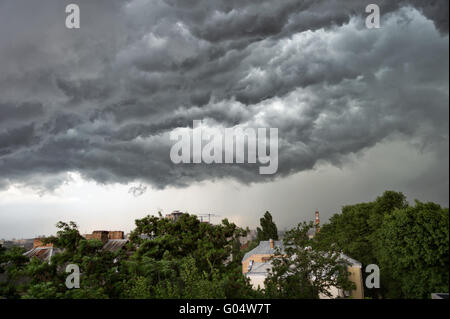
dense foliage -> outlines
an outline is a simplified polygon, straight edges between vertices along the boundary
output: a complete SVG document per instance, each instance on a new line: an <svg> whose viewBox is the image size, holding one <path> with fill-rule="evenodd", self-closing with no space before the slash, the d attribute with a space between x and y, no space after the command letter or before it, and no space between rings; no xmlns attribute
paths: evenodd
<svg viewBox="0 0 450 319"><path fill-rule="evenodd" d="M415 206L396 210L385 218L377 233L377 256L380 264L381 270L390 273L392 278L397 281L400 288L400 297L411 298L428 298L432 292L448 292L449 284L449 209L443 209L438 205L431 203L422 203L417 200Z"/></svg>
<svg viewBox="0 0 450 319"><path fill-rule="evenodd" d="M183 214L176 221L156 216L149 216L135 221L136 227L130 234L128 243L121 249L114 251L105 250L102 241L82 237L75 223L58 222L56 236L47 238L44 243L52 243L57 252L49 262L24 256L25 249L15 247L7 249L0 246L0 298L317 298L321 295L328 295L331 286L349 291L355 287L349 280L345 261L340 258L341 252L361 262L364 268L370 264L379 265L381 275L381 286L378 290L365 288L365 296L375 298L429 298L432 292L448 292L449 276L449 211L436 204L417 202L411 207L402 193L388 191L372 202L344 206L341 213L333 215L313 239L308 238L308 232L314 224L303 222L286 233L283 239L285 249L272 259L272 268L266 281L264 290L253 290L247 277L242 274L242 259L245 253L255 247L261 240L278 239L277 228L270 213L266 212L260 221L255 240L249 243L246 250L241 249L240 238L248 232L225 219L218 225L200 222L195 215ZM78 265L81 273L79 289L66 288L66 267L69 263Z"/></svg>
<svg viewBox="0 0 450 319"><path fill-rule="evenodd" d="M270 240L268 239L278 240L278 232L277 227L273 220L272 216L267 210L264 215L260 220L260 223L261 227L257 227L257 240L259 241Z"/></svg>
<svg viewBox="0 0 450 319"><path fill-rule="evenodd" d="M373 202L344 206L341 213L332 216L328 224L323 225L317 238L323 246L334 244L346 254L359 261L363 264L363 269L370 264L379 265L381 282L380 289L369 289L365 286L365 296L379 298L429 298L432 292L448 292L449 246L448 238L449 234L449 214L448 209L442 209L439 205L431 203L425 204L416 201L416 206L409 206L404 195L393 191L387 191Z"/></svg>
<svg viewBox="0 0 450 319"><path fill-rule="evenodd" d="M325 249L319 245L317 241L309 239L308 235L308 231L314 227L312 222L308 223L304 222L299 224L294 228L286 233L284 239L284 251L277 250L276 256L272 261L273 268L265 282L267 295L273 298L288 298L317 299L320 295L331 297L330 288L333 287L346 291L350 291L355 288L354 284L349 280L347 268L348 264L341 256L340 252L334 246L330 246Z"/></svg>
<svg viewBox="0 0 450 319"><path fill-rule="evenodd" d="M130 236L130 240L125 248L114 252L104 250L102 241L92 239L87 240L79 234L77 226L74 222L67 223L59 222L57 236L45 239L45 243L51 243L62 252L53 256L50 263L34 258L30 261L23 255L24 251L16 248L9 250L1 249L0 256L1 273L5 278L1 280L0 295L7 298L186 298L244 298L261 297L251 287L241 271L240 259L230 257L237 239L246 233L225 219L219 226L201 222L193 215L184 214L175 222L168 219L149 216L136 221L136 227ZM81 273L79 289L67 289L65 282L68 275L65 271L67 264L77 264Z"/></svg>

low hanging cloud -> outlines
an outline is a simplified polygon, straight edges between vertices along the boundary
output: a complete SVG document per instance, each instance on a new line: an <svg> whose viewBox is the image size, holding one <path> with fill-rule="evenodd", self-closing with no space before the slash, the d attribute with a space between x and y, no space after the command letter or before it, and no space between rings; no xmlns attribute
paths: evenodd
<svg viewBox="0 0 450 319"><path fill-rule="evenodd" d="M448 1L378 1L382 14L381 29L366 29L364 8L361 1L242 1L178 0L78 1L81 12L81 29L68 31L64 25L66 1L45 0L25 4L19 1L5 0L0 5L0 170L0 189L15 184L32 186L38 189L52 189L69 179L67 172L79 172L84 178L102 183L147 183L157 188L188 185L196 181L233 178L245 183L260 182L314 168L320 161L341 165L349 154L358 153L395 136L418 140L427 151L448 138ZM258 175L258 165L176 165L171 162L169 133L176 128L192 126L192 120L203 120L212 127L231 127L238 125L253 127L274 127L279 129L279 167L276 176ZM139 184L131 193L139 195L147 189Z"/></svg>
<svg viewBox="0 0 450 319"><path fill-rule="evenodd" d="M131 194L136 197L143 195L146 191L147 190L147 186L140 184L138 186L134 186L130 187L129 192Z"/></svg>

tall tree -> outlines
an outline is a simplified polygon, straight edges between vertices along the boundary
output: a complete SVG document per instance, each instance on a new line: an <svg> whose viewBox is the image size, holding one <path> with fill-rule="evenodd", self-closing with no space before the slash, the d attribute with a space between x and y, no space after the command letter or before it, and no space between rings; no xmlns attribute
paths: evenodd
<svg viewBox="0 0 450 319"><path fill-rule="evenodd" d="M24 283L21 282L23 270L25 268L28 261L28 258L24 256L25 249L20 247L12 247L8 249L0 246L0 299L5 298L20 298L20 285Z"/></svg>
<svg viewBox="0 0 450 319"><path fill-rule="evenodd" d="M29 286L25 288L26 293L22 298L118 298L123 290L123 283L124 279L123 274L117 270L124 255L122 251L112 252L102 250L103 244L100 240L87 240L80 235L76 223L72 222L67 223L63 222L58 222L57 227L59 229L56 236L49 237L44 240L45 243L53 243L54 247L61 249L61 252L54 255L49 263L41 261L35 258L28 264L25 270L25 274L30 278ZM68 274L65 271L67 264L74 264L78 265L81 273L79 289L67 289L65 281Z"/></svg>
<svg viewBox="0 0 450 319"><path fill-rule="evenodd" d="M236 245L238 238L247 234L244 230L224 219L221 224L215 225L200 222L195 215L184 214L176 221L160 217L148 216L142 219L136 220L136 227L130 237L133 244L137 247L136 251L125 264L129 269L128 273L131 278L137 277L145 277L152 296L158 298L207 298L214 297L239 298L248 297L254 294L248 281L242 273L242 267L239 260L230 258L233 252L236 257L239 253ZM136 284L140 291L144 285L141 278Z"/></svg>
<svg viewBox="0 0 450 319"><path fill-rule="evenodd" d="M330 218L329 223L322 225L320 233L316 236L323 247L335 245L349 256L359 261L363 264L363 268L370 264L380 264L376 253L377 241L375 235L382 223L385 216L389 216L396 209L402 209L407 207L406 197L400 192L390 191L385 191L381 196L377 197L375 201L344 206L340 214L335 214ZM393 280L390 273L385 271L381 277L381 289L369 289L365 287L364 295L376 298L387 294L387 291L399 291L399 285L397 281ZM368 274L363 272L364 279Z"/></svg>
<svg viewBox="0 0 450 319"><path fill-rule="evenodd" d="M318 299L320 294L331 297L330 287L334 287L346 290L351 290L355 288L354 284L349 280L347 268L348 263L340 257L340 252L332 246L325 249L318 245L316 241L308 239L308 231L314 227L312 222L309 223L303 222L285 234L284 241L284 251L278 251L276 256L272 260L272 268L265 282L267 297L279 298Z"/></svg>
<svg viewBox="0 0 450 319"><path fill-rule="evenodd" d="M396 210L384 218L381 228L376 232L377 244L377 253L380 264L381 278L385 272L390 273L393 279L399 283L401 288L401 295L388 295L388 297L417 298L429 298L432 292L449 292L449 209L444 209L433 203L422 203L417 200L415 206Z"/></svg>
<svg viewBox="0 0 450 319"><path fill-rule="evenodd" d="M260 224L261 228L257 226L257 240L259 241L270 240L268 239L278 240L278 232L277 227L273 220L272 216L267 210L264 215L260 220Z"/></svg>
<svg viewBox="0 0 450 319"><path fill-rule="evenodd" d="M170 219L152 216L148 216L135 221L136 227L130 236L131 242L138 246L135 256L137 258L148 257L158 260L162 258L164 254L168 254L173 258L179 258L191 256L196 260L197 266L201 271L210 269L210 264L219 268L224 267L224 263L230 256L233 249L233 244L235 240L241 236L245 235L245 231L226 219L223 220L221 224L215 225L200 222L195 215L183 214L176 222Z"/></svg>

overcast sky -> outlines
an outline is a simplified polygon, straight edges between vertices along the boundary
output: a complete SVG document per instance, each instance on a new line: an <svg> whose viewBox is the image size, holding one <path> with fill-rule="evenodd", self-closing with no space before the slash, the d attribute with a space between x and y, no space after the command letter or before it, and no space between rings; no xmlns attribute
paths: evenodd
<svg viewBox="0 0 450 319"><path fill-rule="evenodd" d="M84 233L97 229L132 230L134 219L161 211L168 213L175 209L195 213L213 213L228 218L242 226L255 227L265 210L270 210L281 230L312 218L318 209L324 222L344 205L373 200L387 189L402 191L411 200L434 201L448 208L449 196L449 71L448 0L410 1L373 0L381 8L381 29L366 29L365 1L275 0L103 0L41 1L0 0L0 238L25 237L54 233L57 220L76 220ZM275 175L259 175L258 165L175 165L170 160L170 131L192 125L192 120L203 120L208 126L221 128L234 126L278 128L279 146L279 168ZM81 29L67 29L65 8L68 3L78 3L81 13Z"/></svg>

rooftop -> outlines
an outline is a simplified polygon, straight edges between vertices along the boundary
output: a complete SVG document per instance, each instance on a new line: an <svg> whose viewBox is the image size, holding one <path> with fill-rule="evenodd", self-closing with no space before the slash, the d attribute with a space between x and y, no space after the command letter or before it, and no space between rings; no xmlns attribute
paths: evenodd
<svg viewBox="0 0 450 319"><path fill-rule="evenodd" d="M127 239L109 239L105 244L103 247L103 250L107 251L114 252L124 247L125 245L128 241Z"/></svg>
<svg viewBox="0 0 450 319"><path fill-rule="evenodd" d="M262 254L275 254L276 247L280 248L282 254L284 251L283 241L274 241L274 248L270 248L270 241L261 241L257 247L256 247L252 250L248 252L244 255L243 260L245 260L249 258L253 255Z"/></svg>
<svg viewBox="0 0 450 319"><path fill-rule="evenodd" d="M277 247L281 251L279 252L284 253L284 245L282 241L274 241L274 248L270 248L270 241L261 241L259 245L252 250L246 253L241 261L244 261L254 255L259 255L263 254L265 255L269 254L274 255ZM342 253L341 253L339 258L346 260L351 266L356 267L362 267L362 264L358 261ZM252 270L256 267L262 266L256 264L267 264L265 263L253 263ZM261 270L263 268L256 268Z"/></svg>
<svg viewBox="0 0 450 319"><path fill-rule="evenodd" d="M43 261L50 261L51 257L60 252L61 252L61 249L55 248L51 246L44 246L40 247L36 247L24 253L24 256L31 258L35 257Z"/></svg>
<svg viewBox="0 0 450 319"><path fill-rule="evenodd" d="M262 275L266 276L268 272L268 271L272 269L272 264L269 260L268 262L253 262L253 263L250 269L246 274L247 275Z"/></svg>

